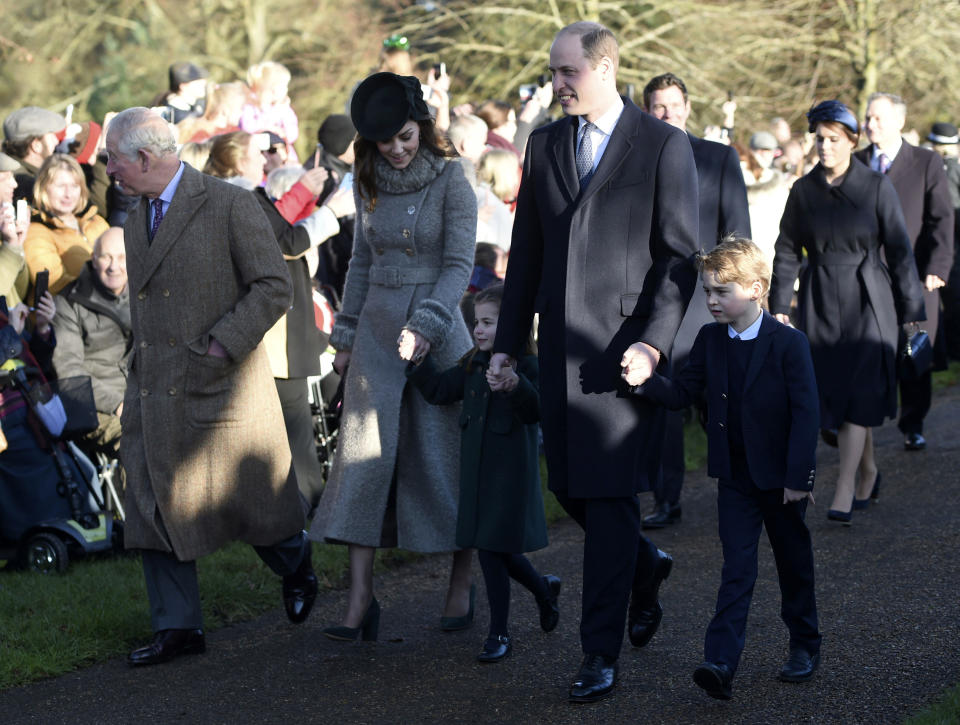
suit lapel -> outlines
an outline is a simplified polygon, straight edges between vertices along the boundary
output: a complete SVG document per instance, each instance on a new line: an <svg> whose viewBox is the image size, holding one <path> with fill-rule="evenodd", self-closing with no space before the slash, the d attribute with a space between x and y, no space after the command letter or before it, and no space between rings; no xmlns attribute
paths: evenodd
<svg viewBox="0 0 960 725"><path fill-rule="evenodd" d="M604 184L616 171L630 152L635 127L633 113L642 113L627 100L620 118L615 126L595 172L587 186L582 192L578 202L582 204L601 188Z"/></svg>
<svg viewBox="0 0 960 725"><path fill-rule="evenodd" d="M575 152L577 129L577 122L576 117L567 117L564 123L558 125L557 136L553 144L555 169L558 177L562 180L571 200L575 199L579 193L579 182L576 167Z"/></svg>
<svg viewBox="0 0 960 725"><path fill-rule="evenodd" d="M206 191L203 181L203 175L186 165L173 199L152 241L146 249L144 274L140 281L141 289L147 283L188 225L190 220L206 199ZM149 209L145 199L141 202L146 214ZM142 233L146 241L146 228Z"/></svg>
<svg viewBox="0 0 960 725"><path fill-rule="evenodd" d="M744 391L746 391L757 377L767 356L772 340L772 334L775 328L776 322L767 312L762 313L763 318L759 332L751 356L744 382Z"/></svg>
<svg viewBox="0 0 960 725"><path fill-rule="evenodd" d="M131 258L132 265L141 270L145 267L148 247L148 238L146 224L149 208L149 203L146 197L141 197L137 207L131 212L128 223L124 224L124 243L126 256Z"/></svg>

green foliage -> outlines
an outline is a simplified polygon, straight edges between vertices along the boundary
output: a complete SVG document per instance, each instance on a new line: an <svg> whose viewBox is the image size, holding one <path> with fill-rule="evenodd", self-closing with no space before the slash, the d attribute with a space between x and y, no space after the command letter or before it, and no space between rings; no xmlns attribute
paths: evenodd
<svg viewBox="0 0 960 725"><path fill-rule="evenodd" d="M960 684L947 690L941 698L930 706L914 716L907 719L904 725L960 725Z"/></svg>

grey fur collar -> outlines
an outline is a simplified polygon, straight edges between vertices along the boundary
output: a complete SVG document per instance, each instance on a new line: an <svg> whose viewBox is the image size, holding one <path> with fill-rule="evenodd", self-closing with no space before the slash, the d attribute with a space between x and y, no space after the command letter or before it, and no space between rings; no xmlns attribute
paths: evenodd
<svg viewBox="0 0 960 725"><path fill-rule="evenodd" d="M385 159L378 155L375 161L375 170L376 184L378 191L393 194L404 194L420 190L435 179L442 173L446 159L437 156L425 148L421 148L406 168L402 169L393 169Z"/></svg>

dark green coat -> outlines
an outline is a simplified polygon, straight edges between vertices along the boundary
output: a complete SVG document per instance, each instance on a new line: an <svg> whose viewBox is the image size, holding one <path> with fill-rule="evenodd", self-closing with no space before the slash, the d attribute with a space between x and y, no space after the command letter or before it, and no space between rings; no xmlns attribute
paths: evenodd
<svg viewBox="0 0 960 725"><path fill-rule="evenodd" d="M547 545L546 525L540 486L537 423L539 418L538 365L536 356L524 356L519 363L519 383L513 393L492 393L484 377L490 353L478 352L469 365L459 364L443 372L439 371L430 356L418 367L410 366L406 374L431 404L444 405L463 400L460 419L461 437L460 492L456 533L457 548L477 548L497 552L520 553L540 549Z"/></svg>

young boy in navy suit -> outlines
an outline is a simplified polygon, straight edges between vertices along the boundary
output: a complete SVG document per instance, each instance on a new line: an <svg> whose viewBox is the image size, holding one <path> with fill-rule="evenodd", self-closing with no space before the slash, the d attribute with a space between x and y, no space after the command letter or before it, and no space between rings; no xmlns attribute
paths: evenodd
<svg viewBox="0 0 960 725"><path fill-rule="evenodd" d="M708 405L708 474L718 479L718 517L724 560L715 613L705 636L705 662L695 669L692 679L713 698L730 699L732 682L744 644L747 615L757 575L757 549L762 525L766 528L775 558L782 598L781 615L790 633L789 657L778 676L784 682L807 682L818 668L821 637L818 630L811 537L803 519L808 499L811 503L815 472L815 451L819 426L818 397L808 341L802 333L777 321L760 307L770 286L771 268L760 248L747 239L729 237L698 260L709 309L717 323L705 325L698 334L686 365L673 381L655 373L645 381L627 367L623 375L636 393L674 410L688 406L706 390Z"/></svg>

